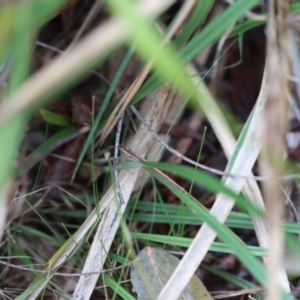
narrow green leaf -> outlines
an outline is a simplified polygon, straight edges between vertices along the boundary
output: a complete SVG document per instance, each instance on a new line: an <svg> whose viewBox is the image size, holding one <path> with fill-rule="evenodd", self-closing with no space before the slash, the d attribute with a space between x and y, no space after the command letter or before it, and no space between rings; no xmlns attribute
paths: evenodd
<svg viewBox="0 0 300 300"><path fill-rule="evenodd" d="M194 8L191 16L188 20L182 31L176 39L175 42L176 45L179 45L189 38L197 28L198 27L200 26L203 21L207 16L213 5L215 1L216 0L208 0L204 1L198 1L195 8Z"/></svg>
<svg viewBox="0 0 300 300"><path fill-rule="evenodd" d="M52 124L60 126L71 126L72 124L72 123L69 119L58 114L52 112L45 109L39 109L39 113L44 120L44 121L49 123Z"/></svg>
<svg viewBox="0 0 300 300"><path fill-rule="evenodd" d="M151 241L154 242L159 243L188 248L192 242L194 240L191 238L170 236L155 234L151 234L135 232L131 232L132 239L133 238L134 238L145 241L146 243ZM235 254L235 251L234 251L225 244L227 243L215 242L211 245L210 251L225 253L231 253ZM265 249L258 247L252 246L248 246L244 245L244 247L252 254L250 255L261 257L266 256L267 253Z"/></svg>
<svg viewBox="0 0 300 300"><path fill-rule="evenodd" d="M218 40L229 26L233 24L240 18L244 15L245 12L249 10L257 4L260 0L239 0L234 3L227 8L224 12L212 21L194 38L188 43L181 53L186 61L190 61L210 44Z"/></svg>
<svg viewBox="0 0 300 300"><path fill-rule="evenodd" d="M93 123L90 131L88 135L85 143L78 159L74 170L72 175L71 182L73 181L86 153L91 144L92 140L94 137L97 129L103 116L106 109L115 89L128 63L134 52L134 47L131 47L125 56L119 68L116 73L114 78L106 94L100 109L99 110Z"/></svg>

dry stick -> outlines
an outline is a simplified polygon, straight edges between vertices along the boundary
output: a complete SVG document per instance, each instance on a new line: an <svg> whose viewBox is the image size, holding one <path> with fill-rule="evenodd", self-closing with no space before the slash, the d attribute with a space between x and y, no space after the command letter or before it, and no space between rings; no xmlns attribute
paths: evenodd
<svg viewBox="0 0 300 300"><path fill-rule="evenodd" d="M175 155L185 161L203 170L205 170L213 174L219 175L223 175L224 176L239 179L237 178L249 179L264 180L264 178L260 176L255 176L251 177L247 176L243 176L238 174L234 174L227 172L208 167L205 165L199 163L187 157L171 147L162 139L159 137L139 113L135 108L134 106L130 106L130 108L139 120L148 130L159 143L171 153Z"/></svg>
<svg viewBox="0 0 300 300"><path fill-rule="evenodd" d="M265 71L261 89L253 115L253 119L248 130L247 137L244 141L239 153L240 158L239 163L235 169L240 175L242 169L244 174L251 174L252 165L256 159L260 150L260 143L261 121L263 117L263 109L267 92L266 78L268 78ZM210 99L210 97L203 87L201 91L202 103L202 107L220 141L225 153L228 158L232 156L235 143L231 143L229 138L230 138L229 130L222 130L228 125L222 121L220 124L216 123L217 119L223 120L217 108L211 109L215 106L213 102L207 103L206 99ZM239 181L229 181L227 186L239 193L243 187L243 192L247 198L260 208L260 209L265 210L263 201L260 190L256 182L249 179L245 181L244 186L241 185ZM259 245L264 248L268 248L269 244L266 227L263 221L250 213L254 226L255 232L259 241ZM212 213L220 218L225 220L233 205L230 201L221 195L218 195L214 206L214 210ZM279 276L282 287L287 291L290 290L287 276L285 270L282 268ZM267 266L268 262L264 259ZM246 171L248 167L248 172Z"/></svg>
<svg viewBox="0 0 300 300"><path fill-rule="evenodd" d="M282 194L277 181L283 172L283 157L285 150L285 138L287 126L287 102L286 96L288 92L289 63L287 55L289 53L287 19L288 15L289 1L276 0L276 5L274 0L269 0L267 31L267 68L269 76L268 81L268 93L266 103L266 107L263 122L263 150L262 152L263 162L261 166L262 172L267 178L263 186L266 205L267 220L269 243L269 251L267 275L267 300L277 300L281 299L279 274L283 264L283 249L282 200Z"/></svg>
<svg viewBox="0 0 300 300"><path fill-rule="evenodd" d="M116 186L118 196L119 196L120 203L121 205L125 204L124 197L123 199L122 191L120 185L118 173L118 157L119 147L121 132L124 113L122 113L118 123L115 141L114 157L113 162L113 168Z"/></svg>

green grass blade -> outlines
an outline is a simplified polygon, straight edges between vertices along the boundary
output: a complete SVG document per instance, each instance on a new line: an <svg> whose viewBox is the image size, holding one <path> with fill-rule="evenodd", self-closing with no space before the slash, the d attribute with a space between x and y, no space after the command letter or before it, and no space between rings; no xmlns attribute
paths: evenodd
<svg viewBox="0 0 300 300"><path fill-rule="evenodd" d="M229 282L242 289L246 289L251 288L256 286L255 284L244 279L236 276L224 271L220 270L217 269L205 264L201 264L201 267L206 270L213 274L214 274L223 279L227 282Z"/></svg>
<svg viewBox="0 0 300 300"><path fill-rule="evenodd" d="M174 246L183 247L188 248L194 239L190 238L189 238L177 236L168 236L156 234L141 233L135 232L131 232L131 237L145 242L146 243L151 241L154 242L164 244L168 244ZM235 251L230 248L224 243L218 242L214 242L211 247L210 251L225 253L235 254ZM248 246L244 245L251 255L261 257L266 256L267 253L265 249L258 247L252 246Z"/></svg>
<svg viewBox="0 0 300 300"><path fill-rule="evenodd" d="M131 295L128 291L123 288L121 284L115 281L110 277L105 274L104 273L104 277L103 275L106 284L118 295L121 297L120 299L128 300L132 300L137 299Z"/></svg>
<svg viewBox="0 0 300 300"><path fill-rule="evenodd" d="M39 109L39 113L45 122L56 125L61 126L71 126L72 124L72 122L67 118L63 116L52 112L45 109Z"/></svg>
<svg viewBox="0 0 300 300"><path fill-rule="evenodd" d="M205 19L210 11L215 1L216 0L207 0L205 1L199 1L196 5L196 6L193 10L191 17L189 18L187 23L184 27L182 31L176 39L174 43L177 45L181 44L190 37L193 33L201 24Z"/></svg>

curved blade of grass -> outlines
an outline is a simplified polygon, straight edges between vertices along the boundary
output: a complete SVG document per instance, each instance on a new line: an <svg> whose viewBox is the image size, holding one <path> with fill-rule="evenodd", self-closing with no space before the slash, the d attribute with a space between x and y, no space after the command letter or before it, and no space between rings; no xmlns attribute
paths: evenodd
<svg viewBox="0 0 300 300"><path fill-rule="evenodd" d="M245 289L249 288L254 287L257 285L249 281L234 275L228 272L223 271L205 264L202 264L201 267L202 268L205 270L209 271L209 272L218 276L223 279L227 282L229 282L240 288Z"/></svg>
<svg viewBox="0 0 300 300"><path fill-rule="evenodd" d="M179 51L179 54L186 63L190 61L203 50L208 46L213 43L219 40L229 26L234 23L240 18L242 17L244 13L250 9L256 4L258 3L258 0L244 1L246 0L240 0L235 3L228 8L219 16L206 25L204 29L189 42L183 49ZM162 81L157 75L154 75L145 83L137 94L133 101L135 103L144 97L156 88L161 85ZM194 91L191 88L190 91Z"/></svg>
<svg viewBox="0 0 300 300"><path fill-rule="evenodd" d="M137 45L136 50L140 57L148 62L151 62L155 71L156 71L158 76L164 80L171 81L181 93L189 97L193 91L194 88L184 71L183 62L176 54L174 50L170 47L162 47L165 43L158 32L140 17L134 5L129 0L123 0L121 1L109 1L108 3L111 9L123 22L129 26L130 30L129 39Z"/></svg>
<svg viewBox="0 0 300 300"><path fill-rule="evenodd" d="M223 35L224 31L228 28L244 15L244 13L254 7L259 1L257 0L239 0L232 5L227 8L223 13L216 18L203 29L197 36L193 38L181 52L181 54L188 62L192 59L206 47L210 44L218 40Z"/></svg>
<svg viewBox="0 0 300 300"><path fill-rule="evenodd" d="M219 238L225 243L248 269L251 274L261 283L264 283L265 279L265 270L262 264L255 258L251 254L236 236L230 231L213 216L206 210L193 201L191 199L189 196L176 188L165 179L157 176L157 179L171 190L174 194L180 198L183 203L192 209L194 213L198 215L202 219L217 233ZM187 179L191 179L201 185L202 181L199 177L200 172L196 170L189 167L181 166L177 165L174 171L174 165L160 163L150 164L154 165L159 166L159 169L178 175ZM199 264L194 263L196 267ZM198 176L194 174L198 172Z"/></svg>
<svg viewBox="0 0 300 300"><path fill-rule="evenodd" d="M254 112L249 118L241 134L237 145L234 152L235 141L233 136L221 111L216 104L203 82L200 78L194 77L192 79L197 87L199 100L199 104L207 117L225 152L226 156L230 158L227 171L237 173L246 176L251 173L252 167L257 158L260 148L260 128L262 113L266 97L266 72L259 96ZM170 288L174 294L174 289L180 287L182 290L195 270L194 260L200 263L203 258L210 243L215 239L216 235L214 231L208 226L204 224L198 233L193 243L182 260L172 277L163 290L161 296L166 298ZM224 181L224 185L226 185L239 194L244 185L244 193L248 194L250 199L254 201L259 207L263 207L262 198L257 184L252 180L248 180L234 179L227 177ZM234 204L231 199L223 194L219 194L211 211L221 222L225 221ZM266 230L264 223L259 220L254 219L256 226L256 232L260 242L267 248L268 244ZM289 286L287 277L283 269L281 273L281 284L288 292ZM179 272L182 279L180 283L175 282ZM196 73L189 65L189 72L191 75ZM188 258L193 256L193 262Z"/></svg>
<svg viewBox="0 0 300 300"><path fill-rule="evenodd" d="M194 86L186 76L180 59L176 57L175 53L168 48L163 48L159 45L164 45L164 41L160 37L148 24L141 19L133 4L126 0L114 2L114 1L107 2L114 13L129 26L130 30L129 36L134 43L137 43L137 51L142 58L148 61L146 69L152 67L152 64L158 75L166 80L173 82L174 86L182 93L188 97L194 92ZM232 20L233 21L254 5L256 1L253 0L246 2L241 1L237 2L225 11L217 20L212 22L213 26L210 23L197 37L196 42L198 46L197 51L198 51L194 56L204 49L203 44L199 41L199 37L203 40L211 43L207 36L218 36L219 33L223 34L225 26L231 25ZM111 127L118 120L112 120L119 111L119 107L117 113L110 116L110 121L107 127ZM108 132L103 132L100 139L101 144ZM190 48L186 47L189 52L191 49L195 50L195 46L193 43ZM203 46L199 48L199 43ZM186 56L184 52L182 56ZM237 13L234 16L233 12Z"/></svg>
<svg viewBox="0 0 300 300"><path fill-rule="evenodd" d="M226 244L246 267L251 274L263 285L265 282L265 277L266 273L263 264L254 257L252 255L235 235L230 231L213 216L208 212L196 203L185 193L175 187L162 177L156 177L188 206L202 219L206 222L213 231L217 233L219 238ZM182 166L176 166L176 169L174 173L174 165L159 163L150 163L153 165L160 166L159 168L171 173L193 180L199 184L203 181L197 179L193 171L197 171L191 168ZM283 292L283 299L293 299L287 293ZM178 291L173 288L172 297L180 291L182 291L181 287ZM169 299L169 297L165 297L163 293L161 293L158 299ZM195 256L193 259L193 265L196 269L198 267L198 263L194 261ZM177 279L175 284L181 285ZM182 275L178 277L182 281ZM185 264L185 268L190 267ZM180 170L180 174L176 172ZM199 252L201 249L197 248Z"/></svg>
<svg viewBox="0 0 300 300"><path fill-rule="evenodd" d="M46 8L39 14L33 14L33 9L37 7L33 3L12 3L12 8L14 17L9 21L14 21L10 28L11 32L7 42L3 44L4 54L6 51L7 58L13 62L13 66L11 72L6 93L11 93L15 91L28 76L30 60L32 39L37 27L44 17L51 14L59 7L62 2L55 0L52 5L47 1L43 4ZM6 127L0 125L0 139L1 151L0 164L1 168L0 177L0 242L5 225L7 210L7 192L10 179L13 173L13 162L17 155L18 145L20 141L23 124L25 120L23 115L18 118L10 119ZM5 104L5 99L0 102ZM20 104L21 96L18 100ZM39 3L38 7L42 7Z"/></svg>
<svg viewBox="0 0 300 300"><path fill-rule="evenodd" d="M195 56L208 46L218 41L224 32L224 28L222 22L219 22L218 18L212 21L205 27L207 32L213 32L215 38L211 39L205 39L205 36L203 36L202 31L189 42L180 52L186 62L188 62L194 58L194 54ZM134 104L161 85L162 80L155 75L150 77L137 94L132 103ZM261 25L266 22L260 21L246 20L236 25L229 36L232 37L237 35L242 34L251 29ZM296 3L292 3L290 7L291 13L298 13L300 10L300 5ZM234 8L230 17L233 23L243 16L242 14L236 15L236 12ZM193 49L193 55L187 49ZM195 42L198 41L199 43Z"/></svg>
<svg viewBox="0 0 300 300"><path fill-rule="evenodd" d="M143 162L144 167L148 168L153 167L158 169L181 177L194 182L214 193L221 193L232 199L236 201L237 206L242 210L247 210L255 215L260 218L264 217L264 212L259 208L252 203L241 195L237 194L238 193L214 177L203 172L199 170L193 169L189 167L181 165L177 165L166 163ZM155 171L147 170L155 177L156 177Z"/></svg>
<svg viewBox="0 0 300 300"><path fill-rule="evenodd" d="M55 148L59 146L63 141L67 141L73 138L78 135L78 130L77 128L73 126L69 126L60 130L44 142L34 150L26 157L21 161L20 165L17 169L17 175L15 176L20 176L31 168L37 163L45 156L49 153ZM41 156L39 156L39 153L41 153Z"/></svg>

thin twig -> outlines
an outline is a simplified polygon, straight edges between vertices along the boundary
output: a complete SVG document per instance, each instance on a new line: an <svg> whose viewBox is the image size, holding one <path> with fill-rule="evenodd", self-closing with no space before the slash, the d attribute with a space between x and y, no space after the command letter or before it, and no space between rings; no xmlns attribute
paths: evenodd
<svg viewBox="0 0 300 300"><path fill-rule="evenodd" d="M60 276L75 277L88 276L95 275L99 274L113 271L121 269L126 267L131 266L132 263L131 262L124 265L108 269L96 272L78 273L68 273L56 272L51 275L56 276ZM0 264L10 267L15 268L21 270L34 272L44 274L48 274L51 272L51 268L50 270L38 270L26 267L13 264L5 262L0 260Z"/></svg>
<svg viewBox="0 0 300 300"><path fill-rule="evenodd" d="M236 291L229 292L227 291L222 294L213 296L214 299L222 299L226 298L226 299L230 297L235 297L241 295L249 294L253 294L257 293L261 291L264 291L264 287L259 286L257 287L256 287L245 289L240 290Z"/></svg>
<svg viewBox="0 0 300 300"><path fill-rule="evenodd" d="M96 0L93 6L90 10L84 21L79 29L76 34L74 38L71 43L66 50L66 52L70 51L73 47L78 41L82 36L84 32L91 23L95 18L97 14L98 14L103 6L103 3L97 1Z"/></svg>
<svg viewBox="0 0 300 300"><path fill-rule="evenodd" d="M130 106L130 108L140 121L149 131L158 142L165 148L170 152L185 161L201 169L217 175L225 176L237 179L247 179L252 180L263 181L267 179L263 176L245 176L237 174L234 174L226 172L213 168L208 167L193 160L183 155L179 152L164 142L153 130L134 107L135 106ZM278 179L283 180L299 178L300 174L291 174L289 175L283 176Z"/></svg>
<svg viewBox="0 0 300 300"><path fill-rule="evenodd" d="M124 112L123 112L118 122L116 135L115 142L114 154L113 163L113 169L115 180L117 192L119 199L121 205L125 204L120 184L118 173L118 160L119 148L120 140L122 125L124 114Z"/></svg>

